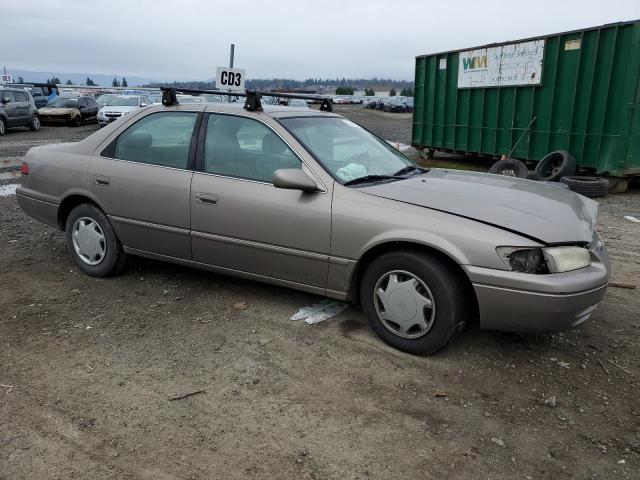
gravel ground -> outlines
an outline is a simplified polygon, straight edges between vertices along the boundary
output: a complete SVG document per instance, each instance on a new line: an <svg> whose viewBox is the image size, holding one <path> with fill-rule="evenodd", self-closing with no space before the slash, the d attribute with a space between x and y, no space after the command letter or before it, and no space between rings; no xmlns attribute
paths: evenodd
<svg viewBox="0 0 640 480"><path fill-rule="evenodd" d="M311 327L288 319L298 308L319 300L313 295L143 259L134 259L119 277L97 280L79 273L68 257L62 234L23 215L13 196L0 198L0 479L163 479L256 478L359 479L419 478L590 479L640 478L640 381L640 296L637 289L612 288L589 322L576 330L554 335L524 336L467 329L453 345L431 358L414 357L389 348L370 332L360 310L354 307L333 319ZM640 225L624 219L624 214L640 218L640 191L602 199L599 228L611 252L615 282L637 285L640 268ZM23 155L28 144L77 139L95 127L80 129L51 128L36 132L12 132L0 140L0 157ZM410 119L345 107L341 110L386 138L403 141L409 137ZM178 400L172 398L195 392L202 392Z"/></svg>

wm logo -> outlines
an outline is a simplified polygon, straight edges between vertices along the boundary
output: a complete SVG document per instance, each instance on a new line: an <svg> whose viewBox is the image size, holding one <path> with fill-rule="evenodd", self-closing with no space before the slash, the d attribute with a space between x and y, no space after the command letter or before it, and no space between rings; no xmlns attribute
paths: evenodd
<svg viewBox="0 0 640 480"><path fill-rule="evenodd" d="M487 68L487 55L482 55L484 56L480 56L465 58L463 58L463 67L465 71L468 70L482 69Z"/></svg>

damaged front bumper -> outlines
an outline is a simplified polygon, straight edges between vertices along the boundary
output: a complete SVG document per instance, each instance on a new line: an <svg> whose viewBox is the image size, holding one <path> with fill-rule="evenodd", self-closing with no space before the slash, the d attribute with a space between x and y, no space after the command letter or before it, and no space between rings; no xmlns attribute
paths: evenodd
<svg viewBox="0 0 640 480"><path fill-rule="evenodd" d="M539 275L470 266L464 267L472 283L478 302L481 328L520 332L543 332L565 330L581 324L589 318L606 293L610 267L607 251L599 240L590 251L592 259L590 266L565 273Z"/></svg>

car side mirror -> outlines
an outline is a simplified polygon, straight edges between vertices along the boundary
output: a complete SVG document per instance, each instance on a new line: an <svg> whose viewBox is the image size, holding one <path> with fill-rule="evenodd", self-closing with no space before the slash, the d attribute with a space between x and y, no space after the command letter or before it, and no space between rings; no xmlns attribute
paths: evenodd
<svg viewBox="0 0 640 480"><path fill-rule="evenodd" d="M6 98L2 98L1 102L2 104L6 104L10 102L9 98L5 97Z"/></svg>
<svg viewBox="0 0 640 480"><path fill-rule="evenodd" d="M149 104L145 103L141 103L140 105L141 107L145 107Z"/></svg>
<svg viewBox="0 0 640 480"><path fill-rule="evenodd" d="M279 169L274 172L273 179L273 185L277 188L299 190L310 193L318 191L318 187L315 181L313 180L301 169L293 168L295 169Z"/></svg>

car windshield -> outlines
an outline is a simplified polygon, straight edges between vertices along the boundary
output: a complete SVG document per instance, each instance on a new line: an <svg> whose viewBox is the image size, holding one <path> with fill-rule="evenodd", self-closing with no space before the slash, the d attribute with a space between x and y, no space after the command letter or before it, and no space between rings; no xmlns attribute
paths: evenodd
<svg viewBox="0 0 640 480"><path fill-rule="evenodd" d="M63 108L77 108L78 104L78 100L74 98L62 98L58 97L48 102L46 106L48 107Z"/></svg>
<svg viewBox="0 0 640 480"><path fill-rule="evenodd" d="M138 97L115 97L109 102L109 106L138 106Z"/></svg>
<svg viewBox="0 0 640 480"><path fill-rule="evenodd" d="M350 182L357 179L372 176L392 176L407 167L415 165L407 158L398 151L363 128L347 119L334 117L295 117L279 119L281 123L295 136L324 167L329 173L341 183Z"/></svg>
<svg viewBox="0 0 640 480"><path fill-rule="evenodd" d="M99 104L100 103L104 104L110 101L114 98L114 95L112 94L105 94L98 96L96 100Z"/></svg>

